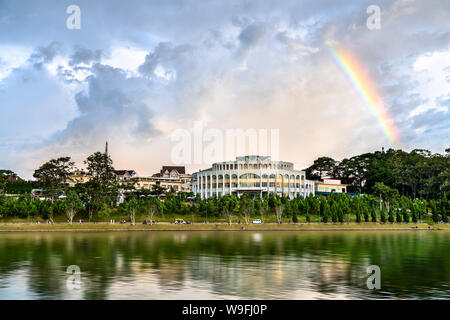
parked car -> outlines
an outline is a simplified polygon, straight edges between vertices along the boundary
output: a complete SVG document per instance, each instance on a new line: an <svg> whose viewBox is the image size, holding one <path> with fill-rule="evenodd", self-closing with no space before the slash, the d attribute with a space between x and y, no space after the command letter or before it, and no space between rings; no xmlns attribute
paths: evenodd
<svg viewBox="0 0 450 320"><path fill-rule="evenodd" d="M254 221L253 219L253 224L261 224L262 223L261 219L255 219Z"/></svg>
<svg viewBox="0 0 450 320"><path fill-rule="evenodd" d="M176 219L175 222L175 224L186 224L186 222L182 219Z"/></svg>

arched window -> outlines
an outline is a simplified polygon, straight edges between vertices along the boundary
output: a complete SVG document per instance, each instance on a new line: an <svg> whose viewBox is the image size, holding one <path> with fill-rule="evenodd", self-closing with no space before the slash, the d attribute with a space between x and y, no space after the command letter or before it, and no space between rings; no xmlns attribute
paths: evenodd
<svg viewBox="0 0 450 320"><path fill-rule="evenodd" d="M281 174L278 174L276 178L277 179L276 184L277 188L279 189L283 188L282 187L283 178Z"/></svg>
<svg viewBox="0 0 450 320"><path fill-rule="evenodd" d="M230 177L227 173L225 176L224 182L225 184L225 188L229 188L230 186Z"/></svg>
<svg viewBox="0 0 450 320"><path fill-rule="evenodd" d="M231 187L233 188L237 188L237 175L235 174L233 174L231 180Z"/></svg>
<svg viewBox="0 0 450 320"><path fill-rule="evenodd" d="M259 176L255 174L249 174L244 174L239 177L240 188L241 187L250 187L248 188L260 187L260 176Z"/></svg>
<svg viewBox="0 0 450 320"><path fill-rule="evenodd" d="M269 177L269 187L275 188L273 187L275 187L275 175L273 174L272 173Z"/></svg>
<svg viewBox="0 0 450 320"><path fill-rule="evenodd" d="M290 187L293 188L295 187L295 177L296 176L292 175L290 177Z"/></svg>
<svg viewBox="0 0 450 320"><path fill-rule="evenodd" d="M268 177L268 176L267 174L263 174L262 177L262 187L267 187L268 185L267 181Z"/></svg>

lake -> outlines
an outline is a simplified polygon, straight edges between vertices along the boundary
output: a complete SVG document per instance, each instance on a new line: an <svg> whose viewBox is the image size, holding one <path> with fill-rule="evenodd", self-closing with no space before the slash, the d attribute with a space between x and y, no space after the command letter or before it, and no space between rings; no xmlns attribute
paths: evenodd
<svg viewBox="0 0 450 320"><path fill-rule="evenodd" d="M450 299L450 231L353 231L259 232L237 231L181 232L96 232L0 233L0 299L430 299ZM370 264L380 266L381 289L367 289L367 268ZM78 275L67 273L68 266L75 266L72 270L81 270Z"/></svg>

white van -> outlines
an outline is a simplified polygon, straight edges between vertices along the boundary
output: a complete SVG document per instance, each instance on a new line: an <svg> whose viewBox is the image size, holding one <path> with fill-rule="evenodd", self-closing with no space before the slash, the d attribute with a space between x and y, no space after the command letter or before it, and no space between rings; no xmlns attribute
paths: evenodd
<svg viewBox="0 0 450 320"><path fill-rule="evenodd" d="M253 224L261 224L262 223L261 219L255 219L254 221L253 219Z"/></svg>

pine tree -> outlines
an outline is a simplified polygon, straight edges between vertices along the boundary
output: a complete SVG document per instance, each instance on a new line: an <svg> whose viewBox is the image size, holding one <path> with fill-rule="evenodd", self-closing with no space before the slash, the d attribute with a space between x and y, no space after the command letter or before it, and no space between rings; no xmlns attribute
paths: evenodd
<svg viewBox="0 0 450 320"><path fill-rule="evenodd" d="M432 214L432 218L434 223L438 223L440 220L438 212L435 201L433 199L430 203Z"/></svg>
<svg viewBox="0 0 450 320"><path fill-rule="evenodd" d="M367 203L365 202L364 201L362 207L364 219L365 222L369 222L369 208L367 207Z"/></svg>
<svg viewBox="0 0 450 320"><path fill-rule="evenodd" d="M292 221L292 222L296 223L298 222L297 211L298 210L293 210Z"/></svg>
<svg viewBox="0 0 450 320"><path fill-rule="evenodd" d="M409 223L410 219L410 218L404 204L402 202L401 204L401 213L403 217L403 221L407 223Z"/></svg>
<svg viewBox="0 0 450 320"><path fill-rule="evenodd" d="M353 198L353 201L351 201L351 205L350 210L351 208L351 213L355 216L357 224L361 222L361 205L359 196L358 198L357 198Z"/></svg>
<svg viewBox="0 0 450 320"><path fill-rule="evenodd" d="M338 209L338 219L340 223L344 223L344 213L342 207L339 206Z"/></svg>
<svg viewBox="0 0 450 320"><path fill-rule="evenodd" d="M394 221L394 215L392 205L389 209L388 214L388 221L391 223L395 222Z"/></svg>
<svg viewBox="0 0 450 320"><path fill-rule="evenodd" d="M412 217L412 221L415 223L417 223L418 219L417 211L417 207L415 203L413 202L411 206Z"/></svg>
<svg viewBox="0 0 450 320"><path fill-rule="evenodd" d="M396 221L397 223L401 223L402 221L402 217L401 213L400 208L396 208Z"/></svg>
<svg viewBox="0 0 450 320"><path fill-rule="evenodd" d="M387 222L386 221L386 210L385 206L383 206L381 211L380 214L380 221L383 223Z"/></svg>
<svg viewBox="0 0 450 320"><path fill-rule="evenodd" d="M338 216L336 202L333 202L332 206L331 204L331 210L332 222L336 223L338 220Z"/></svg>
<svg viewBox="0 0 450 320"><path fill-rule="evenodd" d="M449 205L446 194L445 192L444 195L442 199L441 198L440 206L441 210L442 220L444 223L448 223L448 211L449 207L447 206Z"/></svg>
<svg viewBox="0 0 450 320"><path fill-rule="evenodd" d="M371 221L373 222L377 222L377 216L375 207L371 206Z"/></svg>
<svg viewBox="0 0 450 320"><path fill-rule="evenodd" d="M328 203L326 202L325 201L323 208L323 216L322 221L325 223L327 223L329 219L330 213L330 207Z"/></svg>

